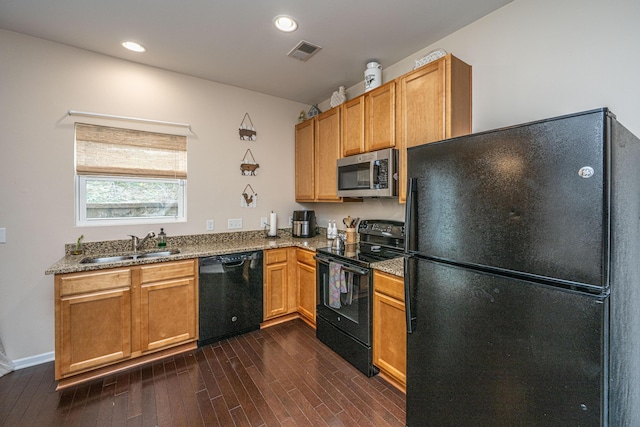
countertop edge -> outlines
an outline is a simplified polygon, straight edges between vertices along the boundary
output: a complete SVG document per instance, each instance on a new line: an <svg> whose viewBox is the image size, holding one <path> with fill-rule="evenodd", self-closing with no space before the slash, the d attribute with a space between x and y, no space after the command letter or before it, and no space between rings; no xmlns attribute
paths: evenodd
<svg viewBox="0 0 640 427"><path fill-rule="evenodd" d="M258 238L242 239L234 241L203 243L205 244L186 245L178 247L166 246L163 250L179 249L181 253L162 257L150 258L94 264L84 264L79 262L88 256L98 256L98 254L93 255L66 255L55 263L45 271L45 275L51 275L93 271L101 270L110 268L125 267L189 259L257 250L263 250L292 247L293 246L314 251L319 247L330 246L325 236L317 236L312 238L306 238L284 237L276 239L271 239L262 237Z"/></svg>
<svg viewBox="0 0 640 427"><path fill-rule="evenodd" d="M79 262L87 256L99 256L108 254L94 254L72 255L68 254L60 259L45 271L45 275L53 275L103 270L111 268L126 267L190 259L256 250L263 250L292 247L300 248L314 251L318 248L330 246L331 242L323 235L318 235L312 238L297 238L290 235L285 235L279 238L252 237L221 241L205 242L175 246L169 245L162 250L180 249L180 253L162 257L150 258L94 264L84 264ZM404 266L403 257L371 263L371 268L400 277L404 277Z"/></svg>

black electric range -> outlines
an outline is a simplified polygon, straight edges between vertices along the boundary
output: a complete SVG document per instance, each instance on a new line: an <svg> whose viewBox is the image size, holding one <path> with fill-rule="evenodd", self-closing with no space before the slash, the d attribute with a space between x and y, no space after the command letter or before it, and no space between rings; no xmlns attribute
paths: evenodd
<svg viewBox="0 0 640 427"><path fill-rule="evenodd" d="M358 227L359 243L346 244L343 249L336 250L331 247L317 248L316 261L316 269L318 292L316 324L316 337L369 377L378 373L378 369L372 364L372 321L373 289L371 263L402 256L404 244L404 223L386 220L362 220Z"/></svg>

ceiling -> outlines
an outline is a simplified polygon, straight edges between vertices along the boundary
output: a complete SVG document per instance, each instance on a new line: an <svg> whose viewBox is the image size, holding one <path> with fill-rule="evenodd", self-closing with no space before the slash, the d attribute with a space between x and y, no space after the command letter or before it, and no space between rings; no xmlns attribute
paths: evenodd
<svg viewBox="0 0 640 427"><path fill-rule="evenodd" d="M0 28L41 38L107 55L308 104L318 103L329 98L339 85L349 87L362 81L366 62L376 58L383 66L394 64L508 3L513 0L315 0L182 0L0 0ZM288 57L287 53L303 39L323 48L306 62ZM294 33L281 33L272 26L273 17L281 14L291 15L299 22L299 28ZM122 48L120 43L128 38L147 46L147 53L132 53Z"/></svg>

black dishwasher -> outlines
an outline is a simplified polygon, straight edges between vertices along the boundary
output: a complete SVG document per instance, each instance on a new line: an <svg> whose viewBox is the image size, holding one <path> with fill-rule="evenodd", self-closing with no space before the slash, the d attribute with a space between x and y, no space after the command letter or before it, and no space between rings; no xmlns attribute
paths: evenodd
<svg viewBox="0 0 640 427"><path fill-rule="evenodd" d="M199 336L198 345L203 346L239 334L258 329L263 319L263 255L261 250L200 258L199 263Z"/></svg>

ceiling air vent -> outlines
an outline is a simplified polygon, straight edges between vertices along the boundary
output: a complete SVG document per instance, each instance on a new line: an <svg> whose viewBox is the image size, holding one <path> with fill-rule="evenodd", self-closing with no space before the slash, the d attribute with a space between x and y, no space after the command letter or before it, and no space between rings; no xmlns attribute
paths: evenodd
<svg viewBox="0 0 640 427"><path fill-rule="evenodd" d="M321 49L321 47L313 44L303 40L295 46L287 55L288 56L305 62L308 60Z"/></svg>

